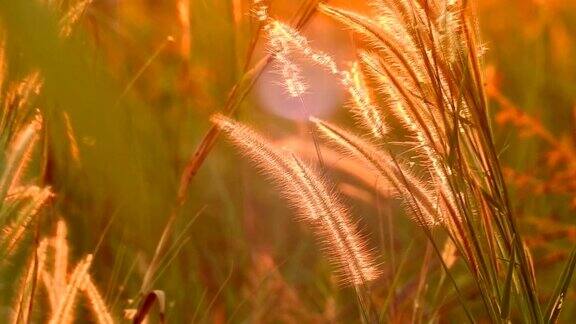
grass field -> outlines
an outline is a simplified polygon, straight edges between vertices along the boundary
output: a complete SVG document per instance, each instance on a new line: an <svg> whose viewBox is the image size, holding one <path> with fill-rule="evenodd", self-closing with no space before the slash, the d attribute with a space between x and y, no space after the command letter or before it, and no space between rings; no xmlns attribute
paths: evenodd
<svg viewBox="0 0 576 324"><path fill-rule="evenodd" d="M166 0L16 0L0 2L0 174L0 323L455 323L572 323L576 318L576 292L570 283L576 263L576 7L572 0L376 0Z"/></svg>

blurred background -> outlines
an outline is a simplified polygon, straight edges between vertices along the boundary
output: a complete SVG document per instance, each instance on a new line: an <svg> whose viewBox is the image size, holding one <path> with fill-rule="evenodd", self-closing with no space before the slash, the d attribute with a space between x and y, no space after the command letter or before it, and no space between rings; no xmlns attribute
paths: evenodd
<svg viewBox="0 0 576 324"><path fill-rule="evenodd" d="M53 11L24 0L0 4L8 61L7 80L19 80L38 68L43 75L44 88L30 103L48 118L49 150L46 165L35 165L27 172L36 177L42 169L41 182L52 186L57 196L42 217L42 230L50 234L57 219L66 219L73 261L88 253L96 252L91 272L116 316L121 317L125 309L135 308L142 282L169 217L175 212L175 226L168 252L150 286L165 292L169 322L354 322L358 317L352 289L339 287L328 264L308 230L294 221L290 211L269 183L226 143L220 139L190 183L182 208L176 209L180 175L209 128L209 116L225 108L227 97L248 66L252 66L266 54L265 40L258 37L258 23L251 12L252 4L245 0L94 0L83 13L67 42L59 40L55 31L58 14L75 4L75 0L52 1ZM494 133L520 225L534 257L540 291L550 292L572 244L576 243L576 51L576 2L569 0L477 0L476 4L485 47L486 87L490 99ZM335 158L330 172L379 254L385 273L374 285L375 299L391 298L394 311L401 315L411 300L424 257L425 237L385 192L376 192L369 174ZM287 97L274 68L265 70L234 115L281 144L309 155L310 139L302 123L301 102ZM352 127L352 118L343 106L347 99L335 78L301 61L310 89L303 99L305 106L315 115ZM353 58L351 34L327 18L316 14L302 31L315 47L332 54L343 67ZM305 1L272 0L269 15L290 22ZM453 296L447 296L441 312L447 323L463 316ZM561 321L576 318L576 294L571 289ZM370 9L363 1L339 0L330 3L366 13ZM461 270L463 287L475 307L473 286L466 290L465 272ZM70 150L70 132L75 137L76 152Z"/></svg>

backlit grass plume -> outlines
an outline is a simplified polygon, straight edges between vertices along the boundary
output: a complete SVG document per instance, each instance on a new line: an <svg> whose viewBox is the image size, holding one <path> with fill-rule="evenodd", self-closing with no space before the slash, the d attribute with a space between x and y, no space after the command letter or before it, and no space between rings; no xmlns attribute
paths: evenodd
<svg viewBox="0 0 576 324"><path fill-rule="evenodd" d="M303 162L293 154L273 147L274 145L246 126L221 115L214 115L211 120L227 134L232 141L249 159L255 163L257 168L272 179L278 186L282 194L298 212L301 219L312 226L325 245L331 259L337 266L343 282L355 285L362 285L378 277L379 272L375 265L375 261L367 249L365 241L359 233L352 221L346 207L342 203L339 197L324 177Z"/></svg>
<svg viewBox="0 0 576 324"><path fill-rule="evenodd" d="M431 194L427 184L412 174L410 170L400 162L396 161L392 155L355 135L327 122L315 118L311 118L312 122L316 125L324 137L346 154L367 162L374 171L379 173L396 191L399 197L403 199L411 212L420 224L430 226L438 224L441 220L441 215L438 211L433 200L433 194Z"/></svg>
<svg viewBox="0 0 576 324"><path fill-rule="evenodd" d="M428 174L428 186L413 186L399 192L409 201L434 215L429 217L440 222L463 256L481 294L487 313L496 322L509 319L511 300L516 296L516 301L523 310L520 315L528 322L541 322L543 318L537 296L531 265L513 217L489 125L487 103L484 91L481 59L483 48L479 41L473 9L464 1L403 1L374 1L375 15L371 17L321 4L319 10L334 18L359 36L358 51L360 63L369 74L382 103L381 110L396 117L407 137L393 139L410 155ZM327 124L316 120L317 125L332 141L355 154L370 159L376 153L362 154L372 147ZM501 262L502 258L518 260L518 267ZM391 136L385 139L386 151L391 150ZM408 177L404 176L404 185L411 183ZM516 293L512 295L510 287L514 287Z"/></svg>
<svg viewBox="0 0 576 324"><path fill-rule="evenodd" d="M77 294L83 294L89 302L90 310L94 317L97 323L104 324L113 323L112 317L89 272L93 257L91 254L86 255L75 267L73 271L69 274L69 247L67 237L67 224L62 220L58 220L55 235L49 241L53 251L53 263L51 267L43 266L40 272L43 285L47 294L51 312L51 318L50 323L68 323L73 322L75 315L74 308L78 301Z"/></svg>
<svg viewBox="0 0 576 324"><path fill-rule="evenodd" d="M34 314L41 304L37 302L39 286L43 286L47 297L47 309L41 309L44 318L49 318L48 323L73 323L76 317L76 308L78 304L78 295L82 294L87 299L89 308L96 323L103 324L115 323L113 318L89 272L94 257L90 254L86 255L75 267L71 273L68 268L69 248L67 237L67 227L64 221L60 220L57 224L55 236L42 239L27 263L17 287L11 308L10 323L26 323L35 318Z"/></svg>
<svg viewBox="0 0 576 324"><path fill-rule="evenodd" d="M350 323L557 323L575 316L574 293L568 289L576 266L576 248L569 254L565 246L576 242L576 224L570 212L576 210L576 142L567 108L575 102L571 85L576 45L572 10L576 1L373 0L367 1L291 0L169 1L15 0L0 3L0 323L116 323L118 310L132 323L149 323L157 311L159 323L249 323L253 322ZM261 201L268 187L274 187L323 254L308 250L309 240L298 241L298 233L282 231L283 221L262 207L277 212L277 201ZM207 159L222 134L254 166L254 173L229 163L228 152ZM494 47L500 47L489 59L500 71L491 84L474 5L478 3ZM508 128L493 135L491 121L511 125L538 141L525 148L509 143ZM234 117L254 113L267 129L290 128L285 138L271 139ZM280 100L265 75L274 68L287 100ZM269 112L290 117L275 126ZM217 110L205 132L202 117ZM212 162L220 168L217 172L198 172ZM502 156L512 169L504 173L499 160ZM270 182L253 181L258 170ZM514 184L510 198L504 176ZM491 114L489 101L502 109ZM302 110L278 114L278 108ZM348 196L356 208L349 208L343 196ZM536 110L548 104L556 109Z"/></svg>
<svg viewBox="0 0 576 324"><path fill-rule="evenodd" d="M541 323L545 317L539 304L531 259L519 232L511 208L489 123L487 101L483 86L482 57L485 49L479 40L477 21L470 2L453 0L419 1L399 0L372 1L373 15L368 16L323 4L317 5L320 11L341 23L356 35L357 60L350 70L343 70L329 54L314 49L306 37L284 23L270 19L266 28L271 46L281 67L290 64L292 71L300 71L289 59L289 55L297 54L322 67L337 78L350 95L353 113L373 140L366 140L329 123L314 118L310 119L328 141L345 153L365 162L392 186L407 208L424 230L442 261L440 250L432 232L433 226L440 225L459 251L480 293L486 311L494 322L510 320L514 316L523 318L527 322ZM306 195L290 187L298 177L298 163L285 156L278 155L272 177L280 179L280 190L304 210L313 210L321 200L313 195ZM272 169L262 157L269 150L261 145L255 145L250 153L248 136L232 136L236 142L262 169ZM382 123L389 115L396 118L399 132L393 132ZM511 303L515 303L522 311L512 315ZM286 75L286 81L292 79L303 85L305 80ZM237 131L229 131L237 126L222 126L230 135ZM410 169L404 164L407 160L415 163ZM448 272L451 265L443 263L444 270ZM472 318L463 302L468 319ZM350 273L353 283L357 275ZM422 177L413 176L418 170ZM396 156L402 151L402 159ZM288 92L293 93L287 83Z"/></svg>

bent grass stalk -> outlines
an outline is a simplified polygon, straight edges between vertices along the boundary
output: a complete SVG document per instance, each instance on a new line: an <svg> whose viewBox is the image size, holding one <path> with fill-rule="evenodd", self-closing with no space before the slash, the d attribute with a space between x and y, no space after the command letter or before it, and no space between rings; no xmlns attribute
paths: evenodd
<svg viewBox="0 0 576 324"><path fill-rule="evenodd" d="M164 257L173 231L173 227L180 210L185 204L190 185L192 180L203 164L206 158L214 146L220 134L219 128L213 125L205 134L200 141L195 151L189 158L180 174L179 183L175 205L169 216L152 259L143 279L140 291L141 296L145 293L150 290L150 283L159 265L160 259ZM273 56L269 55L261 59L250 69L249 66L250 59L257 42L253 41L248 52L246 63L242 76L230 91L223 108L222 113L228 116L232 115L246 97L267 66L274 61ZM294 26L298 29L302 28L307 25L316 12L316 8L320 0L309 0L299 7L298 12L294 17Z"/></svg>
<svg viewBox="0 0 576 324"><path fill-rule="evenodd" d="M351 284L360 289L380 275L374 259L366 247L366 243L352 222L346 208L340 201L338 196L324 178L297 158L294 154L273 148L271 143L247 127L221 115L214 115L211 120L224 132L228 135L234 145L255 164L258 169L271 178L279 188L282 196L286 198L291 206L297 210L299 218L311 226L327 249L331 260L337 267L342 283ZM370 317L369 301L364 290L358 294L366 319Z"/></svg>

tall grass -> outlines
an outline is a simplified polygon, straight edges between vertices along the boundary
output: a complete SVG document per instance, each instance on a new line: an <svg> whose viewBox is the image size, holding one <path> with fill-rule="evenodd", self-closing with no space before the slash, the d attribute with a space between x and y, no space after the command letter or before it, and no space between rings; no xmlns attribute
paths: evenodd
<svg viewBox="0 0 576 324"><path fill-rule="evenodd" d="M19 323L119 322L121 315L137 324L152 320L150 314L157 311L160 322L288 322L439 323L447 321L510 323L556 323L572 297L569 288L576 264L576 250L557 252L566 261L558 277L537 283L541 269L534 241L556 236L574 237L574 229L559 226L553 216L537 222L538 233L530 233L513 207L518 204L508 185L533 197L549 192L573 199L576 155L567 134L561 137L515 105L485 73L485 52L473 0L373 0L368 11L344 8L321 0L301 0L292 19L278 19L282 1L180 1L150 5L160 17L162 8L170 6L175 26L152 26L162 30L151 49L120 54L106 48L108 33L125 36L130 28L102 14L113 2L44 0L0 3L0 258L1 322ZM302 136L274 140L240 121L251 90L269 68L277 71L288 99L300 106ZM499 125L509 125L546 143L546 171L554 175L541 182L503 165L491 118ZM272 203L252 194L253 174L242 165L229 167L241 181L241 189L233 188L236 178L225 179L217 158L208 157L222 134L273 185L305 231L292 231ZM317 66L339 84L348 98L345 107L356 129L311 114L304 97L314 89L308 83L302 59ZM341 61L305 36L309 23L319 15L336 23L352 36L353 54L350 62ZM229 39L233 66L207 68L204 56L214 59ZM233 33L226 41L211 36L225 19ZM115 79L100 70L102 61L126 74ZM208 125L207 132L179 130L186 125ZM86 25L89 37L77 31L88 13ZM307 244L310 231L321 253ZM489 106L490 99L501 109L493 116ZM145 4L129 4L128 16ZM363 202L355 209L345 195ZM214 9L214 17L201 17L207 8ZM152 84L163 89L147 96ZM139 47L127 37L124 47ZM144 106L147 101L166 110ZM103 226L95 231L96 217ZM144 39L153 31L141 30ZM199 173L203 165L210 177ZM408 215L406 223L395 216ZM199 111L186 112L191 104Z"/></svg>
<svg viewBox="0 0 576 324"><path fill-rule="evenodd" d="M43 318L50 318L49 323L72 323L75 319L74 307L77 303L77 295L83 291L91 306L95 318L98 323L113 323L113 320L96 286L88 273L92 260L92 255L86 256L70 274L68 268L69 248L67 240L67 227L63 220L57 221L55 237L42 239L39 235L40 216L44 207L50 203L55 194L49 185L40 186L27 178L27 172L32 162L45 152L38 152L38 144L46 134L44 130L46 122L40 111L31 105L43 89L42 75L37 71L33 71L20 80L7 83L1 94L2 104L0 127L1 131L0 140L5 153L2 157L3 170L0 177L0 227L2 231L0 238L0 256L2 260L0 267L3 271L21 254L28 255L15 288L10 315L10 323L29 323L35 320L38 303L35 302L41 282L48 297L48 307L42 310ZM64 38L69 37L73 27L91 1L82 1L65 13L60 22L60 36ZM9 76L4 41L0 49L0 79L4 82ZM70 153L79 162L77 144L67 115L65 115L70 143ZM54 265L48 266L48 247L53 249L51 256Z"/></svg>
<svg viewBox="0 0 576 324"><path fill-rule="evenodd" d="M328 54L313 49L306 38L295 30L272 18L266 27L273 56L278 64L288 95L299 98L306 90L306 84L297 65L289 58L296 52L340 78L352 99L352 111L370 138L362 138L322 120L311 117L311 121L327 141L352 158L363 160L391 184L408 211L429 239L444 269L454 285L469 320L475 321L441 253L435 234L438 228L447 234L459 253L480 293L485 313L494 322L506 322L515 319L533 323L553 322L561 308L549 307L544 312L540 303L531 255L524 242L515 219L492 135L484 83L482 59L484 48L478 34L478 26L472 5L465 1L375 1L373 17L323 4L318 5L320 11L338 21L357 35L356 53L358 58L350 71L342 70ZM307 174L292 173L289 166L293 160L289 155L266 152L268 145L262 140L255 140L244 127L216 116L215 122L230 134L234 143L247 153L247 157L272 174L273 179L283 178L280 192L290 197L300 194L291 202L319 216L323 213L314 209L319 203L318 198L293 189L288 185L309 179ZM574 266L570 260L557 290L551 300L551 305L560 305ZM346 246L331 241L331 248L348 257L350 264L357 264L362 258L348 252ZM403 136L392 134L382 122L392 116ZM417 161L414 168L407 167L405 161ZM321 192L325 185L311 183ZM417 170L424 175L417 178L411 169ZM379 319L365 316L366 322ZM316 146L320 164L321 151ZM360 305L367 314L365 302ZM336 200L327 196L323 200Z"/></svg>

